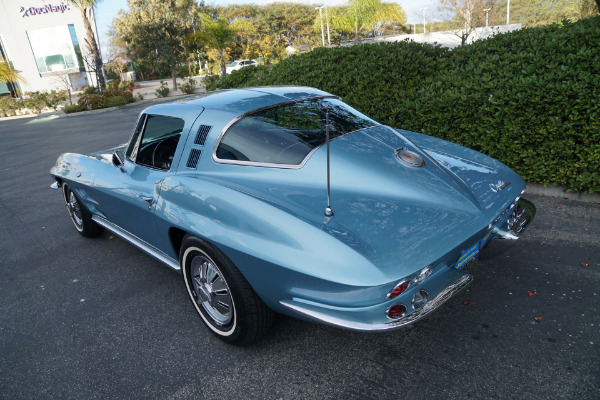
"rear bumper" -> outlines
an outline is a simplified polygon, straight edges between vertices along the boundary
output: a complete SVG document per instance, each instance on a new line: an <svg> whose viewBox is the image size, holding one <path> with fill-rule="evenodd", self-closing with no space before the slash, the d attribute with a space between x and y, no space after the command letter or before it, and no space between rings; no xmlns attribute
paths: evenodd
<svg viewBox="0 0 600 400"><path fill-rule="evenodd" d="M473 279L471 275L454 270L461 278L451 283L438 293L436 297L430 300L422 307L402 318L393 320L385 317L384 310L390 305L386 305L384 309L380 307L370 307L358 309L345 309L329 307L300 299L283 300L279 303L298 316L306 319L346 329L358 331L385 331L399 329L411 325L424 318L441 306L448 300L468 285Z"/></svg>
<svg viewBox="0 0 600 400"><path fill-rule="evenodd" d="M527 200L520 198L511 209L509 216L500 226L494 228L492 232L492 239L486 247L480 252L480 259L487 259L492 258L502 253L512 247L528 226L533 219L536 213L536 208L534 204Z"/></svg>

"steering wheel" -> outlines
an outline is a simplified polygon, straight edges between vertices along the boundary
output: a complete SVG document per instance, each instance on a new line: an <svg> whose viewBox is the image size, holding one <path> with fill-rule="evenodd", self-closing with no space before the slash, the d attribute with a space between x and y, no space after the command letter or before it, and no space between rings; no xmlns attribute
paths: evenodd
<svg viewBox="0 0 600 400"><path fill-rule="evenodd" d="M167 138L158 142L153 151L152 156L152 165L157 168L165 169L166 170L170 169L172 161L176 148L177 140L174 144L172 139L179 139L177 138Z"/></svg>

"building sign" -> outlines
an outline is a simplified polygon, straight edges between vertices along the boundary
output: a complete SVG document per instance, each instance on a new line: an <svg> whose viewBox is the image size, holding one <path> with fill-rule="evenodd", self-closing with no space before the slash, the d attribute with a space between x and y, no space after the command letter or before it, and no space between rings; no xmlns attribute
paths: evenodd
<svg viewBox="0 0 600 400"><path fill-rule="evenodd" d="M27 8L23 7L20 8L20 12L22 17L52 13L63 13L66 11L70 10L70 6L62 3L58 5L51 5L49 4L42 7L31 7Z"/></svg>

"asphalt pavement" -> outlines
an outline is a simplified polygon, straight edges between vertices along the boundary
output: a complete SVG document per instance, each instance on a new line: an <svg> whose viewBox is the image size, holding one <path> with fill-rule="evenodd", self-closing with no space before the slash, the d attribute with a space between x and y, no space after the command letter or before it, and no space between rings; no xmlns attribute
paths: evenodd
<svg viewBox="0 0 600 400"><path fill-rule="evenodd" d="M216 338L205 328L187 298L181 276L108 232L95 239L85 239L74 230L59 192L48 188L52 181L47 171L62 152L91 152L127 142L138 114L147 104L138 104L102 113L59 118L55 115L0 121L0 337L0 399L376 399L393 398L424 399L599 399L600 391L600 204L526 194L538 207L537 217L516 246L495 259L475 261L471 268L475 281L430 317L409 329L381 334L354 333L278 315L270 333L260 342L248 348L231 347Z"/></svg>

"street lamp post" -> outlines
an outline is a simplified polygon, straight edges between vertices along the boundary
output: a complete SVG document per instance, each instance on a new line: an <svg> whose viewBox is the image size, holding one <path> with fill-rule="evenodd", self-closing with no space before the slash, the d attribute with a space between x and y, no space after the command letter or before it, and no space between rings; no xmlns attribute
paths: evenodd
<svg viewBox="0 0 600 400"><path fill-rule="evenodd" d="M323 6L319 7L315 7L315 9L319 10L320 21L321 27L322 40L322 44L323 48L325 46L324 35L324 30L322 18L322 9L325 7Z"/></svg>
<svg viewBox="0 0 600 400"><path fill-rule="evenodd" d="M507 14L506 23L508 26L509 22L510 6L510 0L507 0Z"/></svg>
<svg viewBox="0 0 600 400"><path fill-rule="evenodd" d="M484 26L488 27L488 21L489 11L491 11L491 9L484 9L483 11L485 12L486 16L486 25Z"/></svg>
<svg viewBox="0 0 600 400"><path fill-rule="evenodd" d="M328 42L328 47L331 47L330 36L330 30L329 26L328 13L327 8L325 5L326 17L327 32Z"/></svg>
<svg viewBox="0 0 600 400"><path fill-rule="evenodd" d="M422 33L426 33L426 22L425 11L428 9L426 8L422 8L421 10L423 13L423 26L424 32Z"/></svg>

